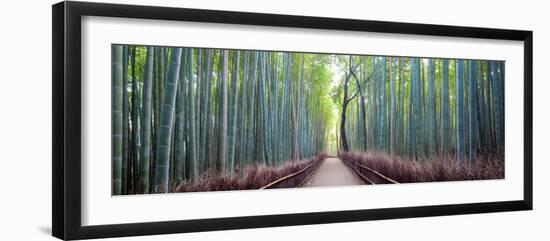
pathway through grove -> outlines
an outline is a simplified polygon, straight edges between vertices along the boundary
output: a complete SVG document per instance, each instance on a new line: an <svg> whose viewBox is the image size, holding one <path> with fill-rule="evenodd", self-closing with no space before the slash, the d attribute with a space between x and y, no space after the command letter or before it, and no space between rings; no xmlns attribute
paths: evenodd
<svg viewBox="0 0 550 241"><path fill-rule="evenodd" d="M365 184L353 170L342 162L339 158L328 158L324 159L313 175L311 176L303 186L306 187L333 186L357 185L361 185Z"/></svg>

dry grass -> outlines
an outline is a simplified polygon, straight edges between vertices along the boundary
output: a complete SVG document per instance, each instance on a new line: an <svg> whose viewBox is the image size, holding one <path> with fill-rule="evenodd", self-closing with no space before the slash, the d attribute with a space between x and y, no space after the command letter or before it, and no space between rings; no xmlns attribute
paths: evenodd
<svg viewBox="0 0 550 241"><path fill-rule="evenodd" d="M232 176L224 176L210 172L206 172L198 178L191 180L187 180L173 188L171 192L195 192L218 191L239 190L258 189L280 178L299 171L313 163L325 158L326 154L322 154L313 157L309 160L291 161L287 161L283 164L279 166L255 165L251 165L236 171ZM274 188L286 188L295 187L307 177L308 171L294 177L273 187Z"/></svg>
<svg viewBox="0 0 550 241"><path fill-rule="evenodd" d="M428 182L449 181L478 180L499 179L504 179L504 165L501 157L492 156L484 159L479 158L473 162L470 168L466 165L459 165L455 159L437 157L430 161L421 162L408 160L400 157L390 157L389 155L378 153L348 152L338 154L341 159L358 163L371 168L396 181L402 183Z"/></svg>

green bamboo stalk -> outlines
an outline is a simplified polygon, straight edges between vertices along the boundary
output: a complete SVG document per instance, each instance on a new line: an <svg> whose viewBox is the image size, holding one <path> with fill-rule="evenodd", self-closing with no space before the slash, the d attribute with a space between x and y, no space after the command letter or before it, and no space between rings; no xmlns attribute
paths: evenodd
<svg viewBox="0 0 550 241"><path fill-rule="evenodd" d="M201 172L206 169L208 160L207 156L206 133L208 129L207 122L208 117L209 119L209 113L205 109L206 102L210 100L202 98L206 98L207 92L211 90L206 87L204 83L207 75L209 74L209 70L205 70L203 67L206 61L203 59L204 51L200 47L197 51L196 59L197 59L196 85L196 89L195 124L197 127L196 142L198 143L197 158L200 167L199 168ZM210 61L209 56L205 57L209 59L207 61Z"/></svg>
<svg viewBox="0 0 550 241"><path fill-rule="evenodd" d="M227 161L227 174L233 175L235 166L235 160L237 127L237 113L238 105L237 107L238 91L238 87L239 59L239 55L240 51L233 51L233 63L231 77L231 90L232 92L230 96L231 98L230 108L231 108L230 112L229 123L230 121L228 146L229 146Z"/></svg>
<svg viewBox="0 0 550 241"><path fill-rule="evenodd" d="M140 154L141 150L140 132L139 121L139 107L140 103L139 98L138 83L136 73L136 46L132 46L132 58L131 62L132 70L132 123L131 127L132 135L132 173L132 189L134 194L138 191L139 175Z"/></svg>
<svg viewBox="0 0 550 241"><path fill-rule="evenodd" d="M298 83L297 90L299 94L297 96L297 114L298 126L297 124L298 130L298 159L303 159L305 155L305 144L304 146L305 138L305 132L307 128L305 124L305 94L305 80L306 76L305 69L305 57L303 53L301 57L302 66L300 72L300 82Z"/></svg>
<svg viewBox="0 0 550 241"><path fill-rule="evenodd" d="M475 159L477 152L477 137L478 133L477 128L477 83L477 66L476 61L470 59L468 68L469 76L469 110L470 108L469 115L469 131L468 135L469 149L469 156L468 158L470 167Z"/></svg>
<svg viewBox="0 0 550 241"><path fill-rule="evenodd" d="M267 109L266 106L266 98L265 83L266 79L264 69L265 71L265 63L264 52L259 53L258 68L258 114L258 119L257 127L259 131L257 139L258 139L257 146L257 159L260 163L265 164L266 148L266 135L269 131L269 130L266 124L267 115L266 114Z"/></svg>
<svg viewBox="0 0 550 241"><path fill-rule="evenodd" d="M185 74L187 54L188 50L183 48L180 63L180 69L178 86L177 101L177 118L176 129L177 127L176 136L176 146L175 169L175 180L176 184L180 183L186 178L185 171L187 169L185 163L186 149L185 151L186 137L186 114L185 110L186 104L186 91Z"/></svg>
<svg viewBox="0 0 550 241"><path fill-rule="evenodd" d="M487 150L490 148L489 144L488 121L488 117L487 119L488 114L486 94L486 62L484 61L478 61L478 81L479 85L478 106L479 104L478 111L478 119L480 134L480 150ZM484 156L487 157L488 152L484 152Z"/></svg>
<svg viewBox="0 0 550 241"><path fill-rule="evenodd" d="M249 97L248 106L249 110L248 111L247 130L248 128L247 139L247 146L253 146L255 141L255 121L256 117L255 112L255 108L256 104L255 101L257 89L255 85L257 81L256 76L257 52L253 52L253 59L251 65L251 80L249 80L249 86L248 90L250 91L248 97ZM248 150L247 160L253 161L255 157L254 154L254 150Z"/></svg>
<svg viewBox="0 0 550 241"><path fill-rule="evenodd" d="M428 126L427 130L428 134L428 158L434 157L436 149L437 131L436 115L435 98L435 65L433 59L429 58L428 61L428 95L427 99L428 103L427 102L428 118Z"/></svg>
<svg viewBox="0 0 550 241"><path fill-rule="evenodd" d="M271 146L272 140L271 138L273 134L272 115L271 116L273 109L272 108L273 95L271 91L272 82L271 78L272 68L270 57L268 52L262 52L262 60L263 62L261 71L263 72L265 88L266 99L264 102L264 120L265 132L264 138L265 148L266 164L270 166L273 162L272 148Z"/></svg>
<svg viewBox="0 0 550 241"><path fill-rule="evenodd" d="M456 157L460 164L464 161L465 151L464 125L464 80L463 76L464 72L464 60L456 60L455 75L455 82L456 89L455 93L456 97L456 127L457 135L456 133L457 138L456 145Z"/></svg>
<svg viewBox="0 0 550 241"><path fill-rule="evenodd" d="M162 104L161 104L164 93L165 84L166 70L165 66L166 64L166 48L164 47L160 47L158 53L158 72L159 94L157 98L158 98L159 108L159 113L162 108ZM160 113L159 114L159 120L160 118Z"/></svg>
<svg viewBox="0 0 550 241"><path fill-rule="evenodd" d="M450 152L451 142L451 134L450 111L450 105L449 100L450 96L449 91L449 59L442 59L442 72L440 104L441 104L441 112L440 129L441 127L440 138L441 141L440 146L440 152L443 156Z"/></svg>
<svg viewBox="0 0 550 241"><path fill-rule="evenodd" d="M380 61L381 69L382 72L380 78L381 83L380 84L381 100L381 104L380 109L381 107L380 116L380 136L379 141L381 145L381 150L386 151L387 149L387 117L386 94L386 57L381 57Z"/></svg>
<svg viewBox="0 0 550 241"><path fill-rule="evenodd" d="M128 161L129 147L129 139L128 141L129 133L129 103L127 85L128 87L128 62L129 54L127 45L123 46L122 76L123 80L122 89L122 101L123 99L122 108L122 158L121 177L122 181L121 186L121 194L128 194L128 167L129 159Z"/></svg>
<svg viewBox="0 0 550 241"><path fill-rule="evenodd" d="M146 62L144 70L143 87L143 91L141 125L142 135L141 133L142 143L141 154L142 160L140 164L140 193L149 193L149 174L151 159L151 141L152 101L151 99L152 95L153 61L154 61L154 47L147 47L147 53Z"/></svg>
<svg viewBox="0 0 550 241"><path fill-rule="evenodd" d="M120 45L112 45L111 55L112 67L112 100L111 129L112 153L111 151L112 159L112 195L121 195L122 175L122 159L123 145L122 141L123 129L123 117L122 115L123 95L122 91L123 87L123 47Z"/></svg>
<svg viewBox="0 0 550 241"><path fill-rule="evenodd" d="M153 73L152 78L153 82L152 87L152 101L153 105L151 134L151 158L149 164L149 187L151 187L150 192L153 192L152 186L154 186L155 174L155 163L157 140L158 130L158 126L160 114L161 96L160 71L159 64L160 66L160 57L161 47L154 47L154 54Z"/></svg>
<svg viewBox="0 0 550 241"><path fill-rule="evenodd" d="M191 49L188 53L187 65L188 73L187 79L188 83L188 96L188 106L187 110L189 114L188 119L188 126L189 140L187 143L187 148L186 148L188 156L190 173L189 173L191 178L195 178L199 175L198 168L197 157L196 150L197 152L196 134L195 117L194 84L195 86L194 79L193 69L194 65L194 50Z"/></svg>
<svg viewBox="0 0 550 241"><path fill-rule="evenodd" d="M502 154L504 150L504 118L503 111L504 101L503 96L504 90L501 79L503 75L501 73L502 69L499 63L495 61L491 61L491 75L493 88L492 91L493 104L493 108L495 115L494 121L495 137L497 147L496 150L497 154Z"/></svg>
<svg viewBox="0 0 550 241"><path fill-rule="evenodd" d="M240 167L245 164L246 158L246 150L247 150L246 146L247 142L246 138L247 120L247 113L248 107L247 102L248 98L247 94L248 92L247 88L248 84L248 73L249 51L244 51L243 56L243 75L240 88L240 98L241 108L239 108L238 120L239 126L239 139L238 137L239 143L239 147L237 161L238 162L237 166Z"/></svg>
<svg viewBox="0 0 550 241"><path fill-rule="evenodd" d="M211 142L210 138L212 131L211 125L213 121L211 113L212 113L211 108L212 107L211 100L212 83L213 61L213 50L207 49L204 54L205 59L201 60L205 63L204 70L205 75L203 82L203 93L201 96L201 100L204 109L201 124L202 126L199 135L201 135L200 138L201 152L202 159L198 159L202 162L202 171L208 169L211 161L210 149L211 147Z"/></svg>
<svg viewBox="0 0 550 241"><path fill-rule="evenodd" d="M279 126L281 129L282 134L281 136L281 140L278 141L279 145L279 150L281 150L281 155L280 159L283 160L288 159L287 152L287 139L288 135L286 134L287 130L288 113L287 102L288 91L289 65L289 53L283 53L282 79L281 91L280 112L281 113L278 117Z"/></svg>
<svg viewBox="0 0 550 241"><path fill-rule="evenodd" d="M221 165L220 166L221 175L225 175L226 169L227 140L228 124L228 77L229 55L229 50L223 50L221 54L221 67L222 71L221 76L221 111L220 109L221 115L220 125L221 123L220 132L220 144L218 152L218 158Z"/></svg>
<svg viewBox="0 0 550 241"><path fill-rule="evenodd" d="M162 100L161 113L159 125L159 130L157 144L157 155L155 165L155 183L154 192L168 192L169 170L169 162L171 147L171 143L173 128L173 122L175 106L177 87L179 76L181 57L181 48L173 48L168 67L168 72L165 83L164 95Z"/></svg>
<svg viewBox="0 0 550 241"><path fill-rule="evenodd" d="M396 103L395 77L396 77L394 72L395 68L393 66L393 58L389 57L390 75L390 119L389 117L390 124L389 133L390 131L389 139L390 137L389 146L389 151L390 155L395 155L396 141L396 131L397 126L396 124L397 120Z"/></svg>
<svg viewBox="0 0 550 241"><path fill-rule="evenodd" d="M399 80L401 85L400 84L399 117L399 134L400 132L399 141L400 145L399 150L399 154L402 155L406 153L407 153L406 131L405 124L406 119L405 102L405 77L404 72L405 60L403 57L399 58L399 71L400 76Z"/></svg>

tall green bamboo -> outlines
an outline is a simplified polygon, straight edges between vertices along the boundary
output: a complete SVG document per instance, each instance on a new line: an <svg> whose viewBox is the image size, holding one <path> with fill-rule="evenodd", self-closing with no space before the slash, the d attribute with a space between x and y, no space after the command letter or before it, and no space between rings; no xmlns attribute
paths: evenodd
<svg viewBox="0 0 550 241"><path fill-rule="evenodd" d="M491 70L490 74L491 78L491 96L493 104L492 103L493 108L494 118L493 122L494 122L496 150L497 153L502 153L503 149L504 141L502 127L503 129L502 120L502 111L501 84L500 78L501 76L499 72L500 71L499 66L496 61L490 61L491 65Z"/></svg>
<svg viewBox="0 0 550 241"><path fill-rule="evenodd" d="M442 73L440 101L441 108L440 131L440 141L441 139L440 148L440 153L444 155L448 154L450 150L451 146L451 131L450 112L450 108L449 97L450 99L449 90L449 59L442 59Z"/></svg>
<svg viewBox="0 0 550 241"><path fill-rule="evenodd" d="M160 67L159 69L160 61L160 54L162 47L154 47L154 53L152 81L152 120L151 129L151 158L149 164L149 187L154 186L155 164L156 151L158 130L158 126L160 114L161 85L160 82ZM152 188L148 191L153 192Z"/></svg>
<svg viewBox="0 0 550 241"><path fill-rule="evenodd" d="M257 115L256 128L257 132L256 139L256 160L260 163L265 163L266 136L266 132L268 132L268 129L265 123L266 115L266 103L265 84L264 61L264 56L263 52L258 52L257 73L257 79L258 83L257 96Z"/></svg>
<svg viewBox="0 0 550 241"><path fill-rule="evenodd" d="M399 60L400 78L399 77L400 85L401 83L399 90L400 88L399 113L399 120L398 125L399 123L398 133L400 134L399 139L398 145L400 145L399 149L399 153L402 155L406 153L407 153L407 149L406 134L405 121L407 114L406 116L405 107L405 85L404 70L405 60L402 56Z"/></svg>
<svg viewBox="0 0 550 241"><path fill-rule="evenodd" d="M423 70L422 63L419 58L415 58L415 71L413 76L414 90L414 98L413 100L414 104L413 109L415 117L415 133L416 155L418 160L424 160L424 147L425 141L424 143L423 128L424 123L423 116L423 111L424 113L422 102L423 95L422 94L423 85L422 84L422 74Z"/></svg>
<svg viewBox="0 0 550 241"><path fill-rule="evenodd" d="M221 67L222 65L221 82L221 106L222 106L221 113L221 117L220 142L220 146L218 152L218 159L221 164L220 169L222 175L225 175L226 167L227 142L228 120L228 76L229 54L229 50L223 50L222 52Z"/></svg>
<svg viewBox="0 0 550 241"><path fill-rule="evenodd" d="M152 107L152 85L153 71L154 51L154 47L147 47L147 52L145 68L144 68L142 109L141 124L141 128L142 132L141 136L142 140L141 157L142 159L140 165L140 193L149 193L149 173L151 158L151 153L152 145L151 147Z"/></svg>
<svg viewBox="0 0 550 241"><path fill-rule="evenodd" d="M161 108L161 114L160 118L157 145L155 169L155 183L154 192L168 192L169 176L169 162L171 147L172 147L171 140L173 129L173 122L175 106L177 87L179 76L181 57L181 48L173 48L169 63L167 76L165 81L165 85Z"/></svg>
<svg viewBox="0 0 550 241"><path fill-rule="evenodd" d="M237 105L238 93L239 86L238 83L239 77L239 55L240 51L233 51L233 61L231 77L231 98L230 105L229 130L228 148L229 148L227 156L227 174L233 175L235 166L235 159L237 132L237 109L239 109Z"/></svg>
<svg viewBox="0 0 550 241"><path fill-rule="evenodd" d="M196 159L203 164L199 168L203 171L209 168L209 165L211 161L211 144L215 141L211 141L210 138L213 131L211 127L212 123L213 123L211 98L212 86L213 59L214 57L213 50L207 48L200 56L204 55L204 59L200 62L204 62L203 73L204 71L204 76L202 82L203 93L200 95L200 99L197 98L199 102L202 102L201 106L202 110L202 119L200 123L200 132L196 135L201 135L198 139L200 145L201 159ZM201 115L198 112L197 115Z"/></svg>
<svg viewBox="0 0 550 241"><path fill-rule="evenodd" d="M211 90L205 86L206 78L208 74L209 70L205 70L205 63L208 57L203 58L204 54L205 56L203 49L197 49L195 59L196 57L196 61L195 96L195 104L194 108L195 114L195 125L197 128L195 139L197 145L197 150L196 157L199 167L199 172L203 172L207 167L208 158L206 140L206 133L209 129L208 124L209 116L210 114L206 110L205 106L208 101L206 94Z"/></svg>
<svg viewBox="0 0 550 241"><path fill-rule="evenodd" d="M487 76L483 73L486 73L486 61L480 62L478 60L478 81L479 85L478 106L478 121L480 133L480 150L487 150L490 148L489 141L489 129L488 116L489 114L487 102L487 96L486 92L487 88L486 86L487 80ZM487 157L487 152L482 153Z"/></svg>
<svg viewBox="0 0 550 241"><path fill-rule="evenodd" d="M162 104L161 104L164 93L165 84L166 70L165 66L166 64L166 48L164 47L160 47L158 53L158 68L159 94L157 98L159 98L159 111L160 112L162 108ZM161 114L159 112L159 119ZM160 124L160 119L159 122Z"/></svg>
<svg viewBox="0 0 550 241"><path fill-rule="evenodd" d="M277 132L276 128L278 123L276 118L277 114L277 100L278 98L276 94L279 91L277 90L278 84L278 78L277 73L278 69L277 62L277 53L265 53L266 69L267 88L268 96L268 100L266 104L269 111L267 111L267 119L269 131L267 141L267 153L269 163L267 164L274 165L278 161L277 156L276 150Z"/></svg>
<svg viewBox="0 0 550 241"><path fill-rule="evenodd" d="M497 153L499 154L503 153L504 147L504 137L503 132L504 134L503 115L503 91L500 71L501 71L499 64L495 61L491 61L491 70L492 88L493 109L495 116L494 123L495 121L495 136L497 148Z"/></svg>
<svg viewBox="0 0 550 241"><path fill-rule="evenodd" d="M121 194L122 176L122 160L123 144L122 140L123 136L123 116L122 112L123 100L123 47L120 45L112 45L112 56L111 54L112 68L112 109L111 120L112 124L111 134L112 150L111 154L112 158L112 194L117 195Z"/></svg>
<svg viewBox="0 0 550 241"><path fill-rule="evenodd" d="M279 118L280 120L279 99L279 78L280 76L279 59L280 53L274 53L274 73L272 79L271 92L270 97L274 97L271 100L271 108L273 112L272 119L273 127L272 132L273 130L272 138L273 136L272 144L274 159L274 164L279 164L281 160L281 151L279 143L281 136L280 137L281 132Z"/></svg>
<svg viewBox="0 0 550 241"><path fill-rule="evenodd" d="M132 188L134 193L138 191L139 175L139 171L140 157L141 147L139 117L139 105L140 107L138 84L136 72L136 56L137 52L136 50L136 46L132 46L132 58L131 62L132 70L132 108L132 119L131 123L132 139L132 175Z"/></svg>
<svg viewBox="0 0 550 241"><path fill-rule="evenodd" d="M475 160L477 149L477 137L478 133L477 128L477 105L476 101L477 93L477 66L476 61L470 60L468 61L469 65L468 67L469 77L468 76L469 83L469 87L468 91L469 95L469 129L468 140L469 152L468 150L469 155L468 159L470 164Z"/></svg>
<svg viewBox="0 0 550 241"><path fill-rule="evenodd" d="M379 113L379 128L380 126L379 134L379 138L378 140L380 147L381 152L386 150L386 126L387 122L386 115L386 63L386 57L379 57L379 66L381 66L380 70L379 79L379 90L380 96L378 97L380 105Z"/></svg>
<svg viewBox="0 0 550 241"><path fill-rule="evenodd" d="M288 129L287 131L288 125L288 98L289 94L288 91L289 87L290 69L289 67L290 63L290 53L283 53L282 81L281 88L281 95L280 108L279 108L281 115L278 116L279 120L279 125L282 131L281 135L284 138L288 137ZM288 150L287 146L288 146L286 141L279 141L279 148L281 151L281 159L288 159Z"/></svg>
<svg viewBox="0 0 550 241"><path fill-rule="evenodd" d="M361 68L359 79L355 76L358 94L359 96L359 102L360 102L357 106L358 111L359 119L358 127L360 131L357 132L358 138L363 150L367 150L367 128L366 121L367 117L365 107L366 109L365 102L365 92L367 80L364 73L366 68ZM364 59L363 62L364 64Z"/></svg>
<svg viewBox="0 0 550 241"><path fill-rule="evenodd" d="M248 84L248 67L249 51L244 51L243 56L243 64L242 79L240 87L240 105L238 117L239 128L238 129L238 139L240 148L237 152L237 159L236 157L237 166L240 167L245 164L246 158L246 151L245 147L247 143L246 135L247 133L247 120L246 116L248 108L247 102L248 98L247 99L248 88L247 90Z"/></svg>
<svg viewBox="0 0 550 241"><path fill-rule="evenodd" d="M430 58L428 61L428 96L427 101L428 101L427 105L428 115L428 126L427 130L428 134L428 159L434 156L436 151L437 131L436 113L435 98L435 67L434 60Z"/></svg>
<svg viewBox="0 0 550 241"><path fill-rule="evenodd" d="M256 102L255 104L256 94L256 87L255 85L257 81L256 76L256 70L258 55L256 51L252 53L251 74L251 79L249 79L249 86L248 91L249 89L248 99L249 97L248 106L248 114L247 127L248 131L247 136L247 146L254 146L255 136L255 110ZM248 150L247 160L253 161L255 157L253 152L256 150Z"/></svg>
<svg viewBox="0 0 550 241"><path fill-rule="evenodd" d="M456 133L457 138L456 143L456 159L461 163L465 160L465 148L466 142L465 144L464 121L464 80L463 76L464 72L464 60L456 60L455 75L455 83L456 89L455 93L456 97L456 129L457 135Z"/></svg>
<svg viewBox="0 0 550 241"><path fill-rule="evenodd" d="M188 176L195 179L199 174L198 170L197 155L196 153L197 149L196 137L195 114L194 87L195 87L193 70L194 66L194 50L191 49L188 53L187 58L187 71L188 91L187 109L188 117L188 132L189 136L186 148L188 164L189 170Z"/></svg>
<svg viewBox="0 0 550 241"><path fill-rule="evenodd" d="M395 155L396 139L397 124L396 101L395 79L396 77L394 72L395 68L393 66L393 58L389 57L390 75L390 123L389 133L390 131L389 139L390 137L389 146L389 151L390 155Z"/></svg>
<svg viewBox="0 0 550 241"><path fill-rule="evenodd" d="M414 72L416 71L416 62L411 57L409 60L409 93L407 99L408 106L407 110L408 114L407 130L407 136L408 156L412 158L416 158L415 143L415 115L413 111L413 102L414 90L413 92L414 86L414 80L413 76L415 76Z"/></svg>
<svg viewBox="0 0 550 241"><path fill-rule="evenodd" d="M185 113L186 103L187 99L186 98L187 92L185 78L186 69L187 49L183 49L180 62L180 69L176 104L177 108L176 129L176 141L175 146L176 150L175 163L175 179L176 185L183 181L186 177L185 172L186 167L185 164L186 148L185 150L186 136L186 111Z"/></svg>
<svg viewBox="0 0 550 241"><path fill-rule="evenodd" d="M123 99L122 108L122 156L121 179L121 194L127 194L128 188L127 186L128 182L128 167L129 159L128 161L129 149L129 139L128 141L129 133L129 120L128 116L129 112L129 108L128 89L127 90L128 82L128 61L129 55L128 46L124 44L123 48L122 73L123 82L122 87L122 101Z"/></svg>

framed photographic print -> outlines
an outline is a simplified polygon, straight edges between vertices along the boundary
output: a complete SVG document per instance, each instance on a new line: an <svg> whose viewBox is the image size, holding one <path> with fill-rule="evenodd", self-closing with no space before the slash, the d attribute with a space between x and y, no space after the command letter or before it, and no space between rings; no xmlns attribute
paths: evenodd
<svg viewBox="0 0 550 241"><path fill-rule="evenodd" d="M53 5L53 235L62 239L78 239L296 225L524 210L532 210L532 31L526 31L284 15L66 1Z"/></svg>

